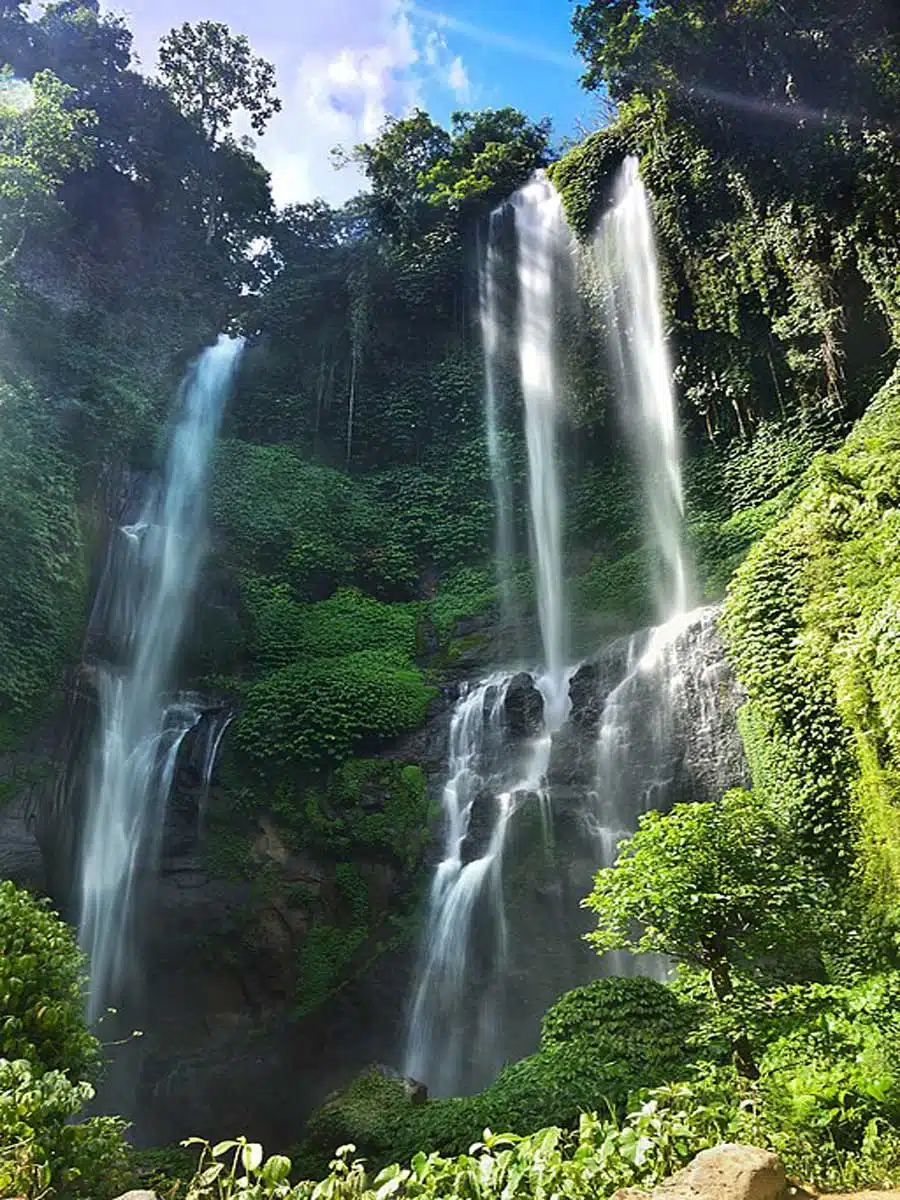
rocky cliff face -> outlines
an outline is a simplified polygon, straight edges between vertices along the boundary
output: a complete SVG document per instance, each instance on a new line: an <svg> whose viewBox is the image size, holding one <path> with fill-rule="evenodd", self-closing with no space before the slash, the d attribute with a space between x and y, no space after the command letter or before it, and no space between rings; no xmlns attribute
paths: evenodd
<svg viewBox="0 0 900 1200"><path fill-rule="evenodd" d="M135 991L126 1024L144 1035L120 1050L102 1106L134 1115L138 1141L160 1142L192 1132L214 1135L241 1130L274 1145L290 1143L308 1111L370 1061L400 1063L416 944L415 929L440 841L410 843L408 857L378 842L325 852L311 829L300 837L276 805L255 811L217 833L217 818L240 807L226 753L208 794L200 775L201 728L186 742L168 812L160 871L145 889L143 981ZM554 817L554 853L548 858L525 822L511 847L509 987L522 998L507 1030L510 1056L534 1049L540 1014L559 992L597 974L598 963L579 940L583 918L579 905L598 862L598 843L586 827L603 809L603 739L612 737L627 766L625 786L632 807L666 806L684 798L709 799L748 778L734 715L742 699L722 654L713 610L705 610L654 651L650 634L616 640L580 665L570 678L570 712L553 745L547 777ZM357 811L369 816L384 813L408 766L425 772L423 825L436 823L456 684L451 681L434 702L426 726L385 750L355 794ZM0 810L0 872L39 887L44 873L24 793ZM509 682L502 733L511 746L534 736L542 724L542 700L531 676L524 672ZM326 1000L303 1011L309 972L322 966L312 952L325 927L341 941L340 976L327 981ZM354 946L340 867L352 861L371 916ZM332 831L334 796L317 809ZM471 854L478 855L478 813L473 811ZM23 763L0 762L0 773L21 769ZM51 752L49 743L34 746L38 758ZM624 794L604 801L622 805Z"/></svg>

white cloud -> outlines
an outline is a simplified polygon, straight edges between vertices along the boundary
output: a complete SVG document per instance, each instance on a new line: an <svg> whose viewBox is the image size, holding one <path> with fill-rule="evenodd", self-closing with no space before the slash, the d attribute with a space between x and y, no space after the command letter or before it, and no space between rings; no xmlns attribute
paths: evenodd
<svg viewBox="0 0 900 1200"><path fill-rule="evenodd" d="M470 101L471 89L464 62L448 48L444 31L430 18L419 14L411 0L289 0L168 0L131 0L131 22L144 71L154 72L157 41L168 28L185 20L193 22L213 15L248 37L255 51L275 63L283 111L272 119L264 136L257 143L255 152L272 173L274 197L279 206L321 197L336 205L358 191L364 182L353 166L334 171L330 154L335 145L347 148L375 136L387 113L400 115L418 104L444 109ZM236 132L250 132L246 121L237 121ZM117 8L113 0L103 0L105 7Z"/></svg>
<svg viewBox="0 0 900 1200"><path fill-rule="evenodd" d="M472 89L471 82L461 57L457 55L453 59L448 69L447 80L449 86L460 103L467 103L471 97Z"/></svg>
<svg viewBox="0 0 900 1200"><path fill-rule="evenodd" d="M472 89L462 58L449 52L443 35L414 21L402 0L322 0L329 6L331 20L318 19L314 37L305 42L310 48L279 69L283 111L272 122L256 151L272 173L274 198L278 205L307 201L319 196L337 205L365 185L362 176L353 165L334 171L329 153L336 145L347 149L376 135L388 113L399 115L422 103L426 89L431 97L436 88L456 103L468 101ZM293 45L305 44L294 34Z"/></svg>

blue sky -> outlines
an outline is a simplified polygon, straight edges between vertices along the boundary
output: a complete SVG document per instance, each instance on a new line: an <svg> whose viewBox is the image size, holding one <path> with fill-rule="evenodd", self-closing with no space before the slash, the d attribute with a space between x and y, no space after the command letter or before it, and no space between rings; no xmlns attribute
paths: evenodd
<svg viewBox="0 0 900 1200"><path fill-rule="evenodd" d="M153 73L158 40L172 25L204 19L220 20L249 37L256 51L276 63L283 108L258 144L257 152L272 173L275 198L279 204L306 201L320 195L336 204L357 190L361 181L351 168L333 172L328 152L336 144L348 145L373 136L388 111L399 114L419 103L444 122L455 108L517 106L533 117L551 116L557 139L598 125L598 104L577 85L581 65L572 52L571 0L293 0L126 0L107 4L107 9L124 14L135 35L135 47L145 71Z"/></svg>

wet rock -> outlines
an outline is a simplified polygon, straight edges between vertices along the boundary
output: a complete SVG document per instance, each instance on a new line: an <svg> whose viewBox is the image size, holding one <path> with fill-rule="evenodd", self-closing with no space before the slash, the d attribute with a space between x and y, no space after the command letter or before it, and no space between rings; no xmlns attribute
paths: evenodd
<svg viewBox="0 0 900 1200"><path fill-rule="evenodd" d="M510 681L505 695L503 713L504 727L508 736L515 739L533 738L539 735L543 727L544 701L531 676L525 672L520 672Z"/></svg>
<svg viewBox="0 0 900 1200"><path fill-rule="evenodd" d="M485 788L473 799L467 832L461 848L461 860L466 864L482 857L486 852L495 827L498 813L498 801L491 791Z"/></svg>
<svg viewBox="0 0 900 1200"><path fill-rule="evenodd" d="M406 1096L413 1105L422 1105L428 1098L428 1092L427 1087L424 1083L406 1076L390 1066L378 1063L375 1068L384 1078L396 1081L402 1088Z"/></svg>
<svg viewBox="0 0 900 1200"><path fill-rule="evenodd" d="M23 798L17 798L0 808L0 879L11 879L20 885L35 891L42 891L44 884L44 865L39 845L27 819L26 804Z"/></svg>

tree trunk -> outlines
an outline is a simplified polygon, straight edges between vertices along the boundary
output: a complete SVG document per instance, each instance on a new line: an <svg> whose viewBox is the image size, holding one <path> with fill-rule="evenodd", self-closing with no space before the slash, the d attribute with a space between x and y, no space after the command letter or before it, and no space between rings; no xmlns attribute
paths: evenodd
<svg viewBox="0 0 900 1200"><path fill-rule="evenodd" d="M355 350L352 355L348 407L348 416L346 438L346 467L349 471L352 452L353 426L356 395L357 369L357 355Z"/></svg>
<svg viewBox="0 0 900 1200"><path fill-rule="evenodd" d="M759 1079L759 1073L748 1037L743 1033L738 1033L730 1038L735 1065L739 1073L749 1079ZM728 965L725 959L721 958L716 961L710 969L710 979L712 990L718 1002L724 1006L729 1006L735 996Z"/></svg>

